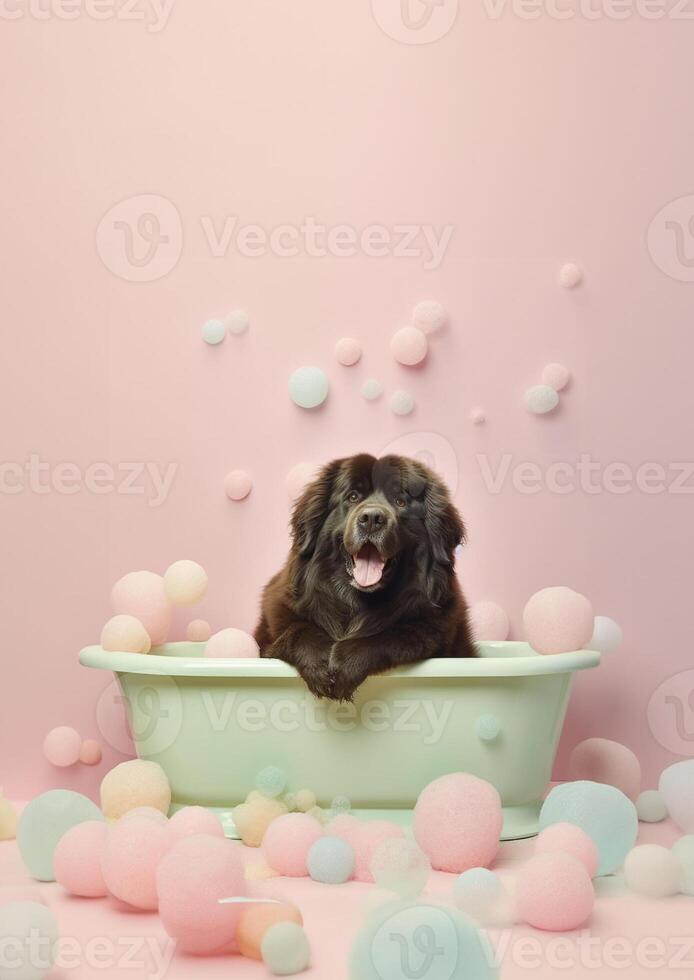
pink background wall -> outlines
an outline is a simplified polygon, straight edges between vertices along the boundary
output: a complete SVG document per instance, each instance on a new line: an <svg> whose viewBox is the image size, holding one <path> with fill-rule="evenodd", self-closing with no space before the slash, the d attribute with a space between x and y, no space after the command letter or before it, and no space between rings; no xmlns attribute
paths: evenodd
<svg viewBox="0 0 694 980"><path fill-rule="evenodd" d="M576 740L593 734L623 740L641 755L650 783L677 752L694 754L690 675L678 676L691 664L692 496L673 490L671 464L692 459L692 268L661 215L648 246L648 225L667 203L683 235L692 216L691 23L645 17L646 6L599 6L595 20L580 13L561 21L543 6L461 4L446 0L421 33L402 26L397 0L281 0L177 0L160 30L113 7L85 3L72 7L53 4L41 20L24 4L5 4L0 25L2 81L2 368L2 530L3 578L0 782L16 798L59 784L91 790L119 754L110 748L99 770L54 771L41 757L41 739L52 726L65 723L98 737L94 706L109 679L77 666L79 647L98 640L112 582L131 568L162 570L177 557L194 557L208 569L212 586L199 612L214 624L253 627L260 588L284 557L289 504L283 477L293 464L363 450L377 453L405 434L410 451L430 451L438 438L454 450L457 500L471 531L460 574L471 599L494 598L509 610L517 636L524 602L538 587L563 583L584 592L625 630L623 649L577 684L557 769ZM239 225L300 225L308 215L324 226L452 226L451 242L439 267L426 269L428 254L374 256L243 256L235 239L216 256L204 231L235 215ZM50 467L40 480L61 480L59 463L75 463L80 480L94 462L176 465L175 479L165 502L153 507L151 485L142 493L15 489L20 465L33 453ZM589 454L605 477L598 493L521 493L509 477L500 493L489 492L477 454L495 470L503 454L546 467ZM451 313L451 328L434 339L426 368L412 372L393 363L387 343L416 300L439 298ZM107 220L98 230L102 217L118 202L147 194L167 240L149 265L132 266L123 251L124 233ZM526 414L522 395L550 359L567 363L575 377L556 414L542 419ZM310 414L293 407L286 394L287 375L305 362L324 366L332 380L324 409ZM665 466L664 492L611 492L604 468L614 462ZM252 314L251 332L212 349L200 341L200 324L239 305ZM397 419L386 402L365 403L358 387L370 375L414 393L417 413ZM256 484L248 501L234 505L222 493L225 472L246 467ZM345 333L362 339L365 357L353 370L336 365L333 344ZM585 284L573 292L556 287L556 269L570 259L585 268ZM677 729L661 684L668 679L689 727ZM110 217L134 222L143 209L137 199ZM475 428L468 415L475 404L486 409L488 424ZM134 11L152 19L156 8L143 2ZM444 36L419 45L430 29Z"/></svg>

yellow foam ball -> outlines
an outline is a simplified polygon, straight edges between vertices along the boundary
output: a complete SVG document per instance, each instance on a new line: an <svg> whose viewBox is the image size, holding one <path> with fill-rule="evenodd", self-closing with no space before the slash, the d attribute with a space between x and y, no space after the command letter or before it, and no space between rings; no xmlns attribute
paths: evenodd
<svg viewBox="0 0 694 980"><path fill-rule="evenodd" d="M307 812L317 805L316 794L306 789L298 791L295 795L295 803L298 810L302 812Z"/></svg>
<svg viewBox="0 0 694 980"><path fill-rule="evenodd" d="M12 804L0 793L0 840L8 840L15 839L18 820L18 815Z"/></svg>
<svg viewBox="0 0 694 980"><path fill-rule="evenodd" d="M117 765L102 780L100 794L102 810L107 819L118 819L133 808L148 806L167 814L171 803L171 791L168 779L162 767L157 763L150 761L135 759Z"/></svg>

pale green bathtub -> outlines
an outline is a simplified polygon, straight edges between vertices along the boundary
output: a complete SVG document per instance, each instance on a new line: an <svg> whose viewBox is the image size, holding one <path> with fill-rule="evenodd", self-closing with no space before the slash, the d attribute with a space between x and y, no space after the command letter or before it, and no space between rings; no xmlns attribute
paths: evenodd
<svg viewBox="0 0 694 980"><path fill-rule="evenodd" d="M574 672L599 665L600 655L589 650L540 657L524 642L480 643L480 659L435 659L367 679L350 705L316 700L290 666L280 661L262 659L228 660L203 658L203 643L168 643L147 655L107 652L95 645L80 653L82 665L114 671L124 694L139 757L160 762L171 782L174 807L199 803L219 810L229 836L235 836L230 811L254 786L256 773L270 764L286 770L291 789L312 788L322 806L328 806L336 795L348 796L357 815L384 817L407 823L420 790L435 777L454 771L470 772L492 783L500 793L504 809L503 840L536 834L539 804L549 782ZM493 715L501 729L493 740L480 739L477 726L481 716Z"/></svg>

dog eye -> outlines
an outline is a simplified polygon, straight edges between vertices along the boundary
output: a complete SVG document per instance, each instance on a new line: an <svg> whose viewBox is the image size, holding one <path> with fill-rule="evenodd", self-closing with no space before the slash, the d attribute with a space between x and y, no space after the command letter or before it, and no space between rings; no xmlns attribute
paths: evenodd
<svg viewBox="0 0 694 980"><path fill-rule="evenodd" d="M350 503L354 503L358 501L360 499L359 494L355 491L351 491L348 496L347 499Z"/></svg>
<svg viewBox="0 0 694 980"><path fill-rule="evenodd" d="M395 497L395 503L397 507L402 508L406 507L407 502L403 496L400 495Z"/></svg>

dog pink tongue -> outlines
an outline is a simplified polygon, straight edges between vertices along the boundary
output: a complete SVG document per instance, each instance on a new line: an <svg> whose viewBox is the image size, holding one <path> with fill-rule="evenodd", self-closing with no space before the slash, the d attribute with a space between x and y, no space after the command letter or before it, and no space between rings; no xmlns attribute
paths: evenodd
<svg viewBox="0 0 694 980"><path fill-rule="evenodd" d="M366 544L354 558L354 578L361 587L369 587L375 584L381 579L385 563L377 549L372 544Z"/></svg>

